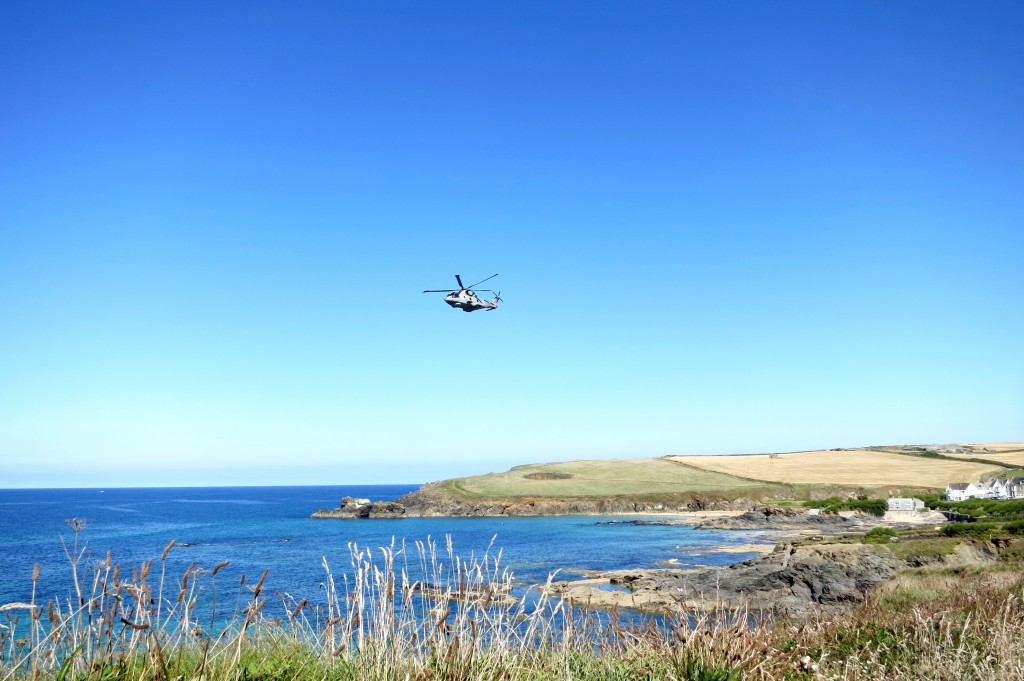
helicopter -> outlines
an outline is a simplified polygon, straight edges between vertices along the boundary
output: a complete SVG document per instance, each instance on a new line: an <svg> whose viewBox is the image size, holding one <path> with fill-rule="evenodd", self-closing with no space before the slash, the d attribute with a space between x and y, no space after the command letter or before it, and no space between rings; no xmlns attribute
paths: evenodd
<svg viewBox="0 0 1024 681"><path fill-rule="evenodd" d="M456 274L455 277L460 289L440 290L423 290L424 293L444 292L448 294L444 299L446 303L455 308L468 312L479 310L493 310L497 308L497 304L502 301L499 291L491 301L482 300L472 288L499 275L493 275L470 286L463 285L460 275ZM490 290L481 290L481 292L494 292Z"/></svg>

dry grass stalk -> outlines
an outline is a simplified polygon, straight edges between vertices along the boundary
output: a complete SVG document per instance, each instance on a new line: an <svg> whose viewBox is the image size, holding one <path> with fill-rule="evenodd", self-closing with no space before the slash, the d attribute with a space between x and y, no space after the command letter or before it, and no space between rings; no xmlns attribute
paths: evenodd
<svg viewBox="0 0 1024 681"><path fill-rule="evenodd" d="M749 612L720 610L671 623L657 620L628 624L614 616L586 611L550 595L550 583L517 591L518 600L503 597L513 590L513 576L491 544L481 556L457 554L449 536L442 546L431 540L373 548L349 545L349 566L339 583L325 558L324 594L315 602L283 593L265 597L267 571L251 586L240 576L232 613L217 612L217 574L227 562L206 568L192 564L175 582L167 582L164 564L157 584L150 583L151 561L132 570L128 581L109 557L90 566L88 582L79 582L81 555L77 534L68 555L75 581L75 595L40 606L34 600L0 607L0 681L21 677L57 679L219 681L263 678L304 680L382 678L466 679L585 678L596 674L607 678L896 679L1024 679L1024 580L1016 573L962 575L952 581L947 575L919 573L903 579L900 591L882 590L848 616L830 620L810 618L796 624L755 620Z"/></svg>

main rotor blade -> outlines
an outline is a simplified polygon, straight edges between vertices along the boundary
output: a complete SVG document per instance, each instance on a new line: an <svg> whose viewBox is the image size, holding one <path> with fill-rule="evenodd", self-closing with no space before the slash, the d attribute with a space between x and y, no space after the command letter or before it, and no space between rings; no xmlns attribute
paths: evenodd
<svg viewBox="0 0 1024 681"><path fill-rule="evenodd" d="M423 292L445 292L447 293L454 292L457 290L425 290Z"/></svg>
<svg viewBox="0 0 1024 681"><path fill-rule="evenodd" d="M460 289L466 288L463 284L461 278L459 274L456 274L455 276L460 287Z"/></svg>
<svg viewBox="0 0 1024 681"><path fill-rule="evenodd" d="M466 287L471 289L476 286L489 280L497 276L498 276L497 272L495 275L491 275L491 276L472 285L468 287ZM460 284L461 286L461 282L460 280Z"/></svg>

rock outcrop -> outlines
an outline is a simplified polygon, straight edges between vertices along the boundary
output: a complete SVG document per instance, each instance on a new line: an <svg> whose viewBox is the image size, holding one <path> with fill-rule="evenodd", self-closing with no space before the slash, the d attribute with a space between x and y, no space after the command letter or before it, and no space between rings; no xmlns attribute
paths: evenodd
<svg viewBox="0 0 1024 681"><path fill-rule="evenodd" d="M881 518L857 513L841 514L812 514L805 508L781 508L765 506L757 506L741 515L730 517L712 518L702 522L700 527L709 529L752 530L811 530L826 534L834 534L848 532L863 532L883 523Z"/></svg>
<svg viewBox="0 0 1024 681"><path fill-rule="evenodd" d="M865 599L870 592L901 570L925 567L963 568L989 564L998 560L1003 551L1017 551L1024 542L1018 539L998 539L991 541L959 541L946 552L927 551L930 538L908 538L897 543L907 542L898 555L883 544L840 543L808 544L778 544L774 551L727 567L710 567L693 570L661 569L622 570L605 574L601 578L555 583L554 590L580 604L604 608L633 608L653 612L677 614L724 609L745 610L755 613L803 616L812 612L831 614L848 610ZM914 544L919 542L926 547L920 553L914 550Z"/></svg>
<svg viewBox="0 0 1024 681"><path fill-rule="evenodd" d="M317 518L399 518L406 516L406 509L402 504L395 502L373 502L369 499L363 498L355 498L347 496L342 499L338 508L332 509L321 509L313 513L310 517Z"/></svg>
<svg viewBox="0 0 1024 681"><path fill-rule="evenodd" d="M631 607L643 610L680 613L685 612L748 608L752 611L801 615L813 610L830 611L847 609L859 602L876 586L894 575L904 562L884 548L861 544L842 544L797 546L781 543L774 552L723 568L705 568L688 571L667 569L619 571L607 574L607 583L627 589L617 591L593 585L594 579L584 584L563 583L558 588L564 596L599 607Z"/></svg>

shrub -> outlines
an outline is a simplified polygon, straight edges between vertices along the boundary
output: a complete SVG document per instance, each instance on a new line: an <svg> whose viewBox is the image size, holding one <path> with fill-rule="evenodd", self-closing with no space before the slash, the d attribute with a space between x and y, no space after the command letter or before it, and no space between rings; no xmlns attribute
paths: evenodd
<svg viewBox="0 0 1024 681"><path fill-rule="evenodd" d="M883 516L886 512L888 508L887 501L880 499L859 499L855 501L851 501L846 504L850 510L859 510L877 516Z"/></svg>
<svg viewBox="0 0 1024 681"><path fill-rule="evenodd" d="M989 537L993 531L1000 526L995 523L975 522L973 523L951 523L943 527L942 531L945 535L950 536L985 538Z"/></svg>
<svg viewBox="0 0 1024 681"><path fill-rule="evenodd" d="M887 501L880 499L861 499L845 500L840 497L830 497L823 500L813 500L804 502L804 507L815 508L820 508L826 513L833 514L845 510L862 511L873 515L880 516L884 515L887 509Z"/></svg>
<svg viewBox="0 0 1024 681"><path fill-rule="evenodd" d="M803 505L808 508L822 508L840 505L845 501L842 497L834 496L825 499L817 500L810 500L803 502Z"/></svg>
<svg viewBox="0 0 1024 681"><path fill-rule="evenodd" d="M1016 535L1024 535L1024 519L1008 523L1004 525L1004 530L1011 534Z"/></svg>
<svg viewBox="0 0 1024 681"><path fill-rule="evenodd" d="M896 536L896 532L894 529L886 527L876 527L869 531L866 535L868 537L887 537L885 538Z"/></svg>
<svg viewBox="0 0 1024 681"><path fill-rule="evenodd" d="M876 527L866 533L864 540L869 543L883 543L896 536L897 534L894 529L886 527Z"/></svg>

